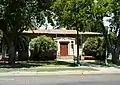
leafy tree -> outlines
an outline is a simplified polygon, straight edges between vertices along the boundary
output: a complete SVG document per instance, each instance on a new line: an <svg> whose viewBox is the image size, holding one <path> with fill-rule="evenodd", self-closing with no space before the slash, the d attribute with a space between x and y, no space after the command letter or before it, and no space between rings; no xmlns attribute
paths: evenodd
<svg viewBox="0 0 120 85"><path fill-rule="evenodd" d="M95 10L96 11L92 13L96 13L94 15L98 16L96 17L97 21L96 22L100 24L102 28L103 35L105 39L106 43L106 59L108 55L107 56L108 52L107 54L108 51L111 52L112 56L112 61L114 64L118 64L119 57L120 47L119 40L120 42L119 33L120 35L119 28L120 26L119 21L120 21L119 19L120 15L119 17L120 11L119 12L120 5L120 1L118 0L112 0L114 1L110 0L106 0L102 1L103 0L98 0L96 4L98 4L92 8L95 8L93 11ZM103 17L108 16L110 16L113 15L113 17L110 22L111 22L111 28L106 28L103 24Z"/></svg>
<svg viewBox="0 0 120 85"><path fill-rule="evenodd" d="M79 31L83 30L81 31L89 30L89 28L91 25L87 23L91 23L90 18L89 20L90 16L87 16L90 14L90 10L91 6L93 0L56 0L56 1L52 7L54 12L57 14L59 23L57 24L61 24L60 25L68 28L69 29L73 29L77 30L77 63L79 66L79 41L78 37L79 39L78 31Z"/></svg>
<svg viewBox="0 0 120 85"><path fill-rule="evenodd" d="M67 29L72 29L70 28L74 29L79 28L80 31L80 29L82 30L86 30L82 28L87 28L87 26L85 25L89 25L86 23L90 23L90 20L87 18L90 18L88 15L90 12L89 8L91 7L92 0L56 0L56 1L52 7L54 12L58 15L59 24L62 26L69 28Z"/></svg>
<svg viewBox="0 0 120 85"><path fill-rule="evenodd" d="M108 17L112 12L113 8L111 7L113 7L113 3L112 0L96 0L96 2L94 2L91 9L92 9L91 12L92 10L91 14L92 12L92 21L99 26L100 26L103 34L106 46L106 58L105 56L106 60L105 58L105 64L107 64L108 51L110 46L109 47L109 43L108 39L109 39L107 35L108 29L106 29L106 27L104 25L103 18L107 16Z"/></svg>
<svg viewBox="0 0 120 85"><path fill-rule="evenodd" d="M106 42L106 58L107 60L107 51L109 46L108 41L107 30L104 25L103 20L103 19L105 16L109 16L110 13L112 13L113 6L114 6L112 1L114 0L56 0L56 1L53 6L54 7L52 7L55 12L59 17L58 20L59 20L59 24L60 24L71 29L76 28L80 30L78 31L89 31L87 30L91 31L97 27L98 29L94 30L96 31L96 30L100 32L102 32ZM108 62L105 60L106 64Z"/></svg>
<svg viewBox="0 0 120 85"><path fill-rule="evenodd" d="M29 29L27 28L32 28L34 25L34 21L39 22L40 25L45 22L44 17L42 13L51 6L52 2L52 0L0 0L0 27L1 25L0 29L2 30L3 34L3 36L7 44L9 51L9 62L10 64L14 64L15 62L16 51L15 46L16 48L16 43L20 43L18 41L18 37L23 34L22 33L23 31Z"/></svg>
<svg viewBox="0 0 120 85"><path fill-rule="evenodd" d="M51 59L55 59L54 55L55 56L56 56L57 50L57 45L55 41L50 37L48 37L44 35L42 36L40 36L36 38L33 38L30 43L30 47L31 53L32 57L31 55L32 59L37 60L44 60Z"/></svg>
<svg viewBox="0 0 120 85"><path fill-rule="evenodd" d="M120 7L120 1L118 0L114 0L113 3L114 4L112 14L113 16L111 20L109 21L111 22L110 27L108 31L108 37L110 49L112 56L112 62L118 64L120 49L120 43L119 45L120 39L120 9L119 11Z"/></svg>

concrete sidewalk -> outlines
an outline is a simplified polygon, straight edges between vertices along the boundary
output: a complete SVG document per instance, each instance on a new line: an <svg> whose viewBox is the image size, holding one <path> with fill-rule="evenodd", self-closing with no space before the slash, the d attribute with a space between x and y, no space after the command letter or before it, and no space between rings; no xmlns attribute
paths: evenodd
<svg viewBox="0 0 120 85"><path fill-rule="evenodd" d="M86 71L82 70L80 70L68 71L70 70L66 71L61 71L47 72L32 72L18 71L6 72L0 73L0 76L18 76L22 75L20 76L31 75L74 75L87 74L120 74L120 69L112 67L101 67L97 68L95 67L91 67L100 71L88 71L84 70Z"/></svg>
<svg viewBox="0 0 120 85"><path fill-rule="evenodd" d="M96 69L100 71L91 72L89 73L96 74L94 73L101 74L119 74L120 73L120 69L119 68L111 67L94 67L92 68Z"/></svg>

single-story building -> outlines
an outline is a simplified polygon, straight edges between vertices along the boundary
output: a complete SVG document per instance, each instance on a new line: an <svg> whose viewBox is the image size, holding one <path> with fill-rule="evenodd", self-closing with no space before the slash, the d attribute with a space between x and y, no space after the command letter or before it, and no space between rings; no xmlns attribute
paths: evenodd
<svg viewBox="0 0 120 85"><path fill-rule="evenodd" d="M57 52L57 59L73 59L74 56L77 56L77 31L75 30L58 29L38 29L36 30L32 30L24 31L23 34L30 37L31 39L41 35L45 35L51 37L56 41L58 49ZM79 32L79 52L81 56L82 50L84 43L88 37L102 36L102 33L92 32ZM6 47L4 44L4 43L1 42L0 46L1 48L0 53L2 53L2 55L0 55L0 59L4 58L3 57L3 56L5 57L7 56L8 58L7 54ZM26 51L20 52L19 53L20 57L22 55L23 58L27 57L26 56L29 57L30 55L30 51L28 46L28 49L24 50ZM25 58L27 59L29 58L27 58Z"/></svg>
<svg viewBox="0 0 120 85"><path fill-rule="evenodd" d="M24 31L23 33L28 36L32 38L42 35L50 36L51 37L56 41L58 49L57 52L57 58L64 59L70 59L74 57L72 56L77 56L77 39L76 41L77 37L77 31L75 30L57 29L51 29L43 30L37 29L39 30L32 30ZM79 52L81 56L83 44L88 37L102 36L102 35L101 33L91 32L79 32L79 40L80 44L79 42L80 47L79 50L81 52Z"/></svg>

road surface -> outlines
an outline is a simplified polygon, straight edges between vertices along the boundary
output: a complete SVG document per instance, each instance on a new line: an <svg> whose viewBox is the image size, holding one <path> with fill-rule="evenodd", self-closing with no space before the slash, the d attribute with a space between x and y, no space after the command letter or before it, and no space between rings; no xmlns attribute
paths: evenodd
<svg viewBox="0 0 120 85"><path fill-rule="evenodd" d="M113 74L109 75L58 75L60 76L56 75L58 76L52 75L46 75L30 76L0 76L0 85L120 85L120 74Z"/></svg>

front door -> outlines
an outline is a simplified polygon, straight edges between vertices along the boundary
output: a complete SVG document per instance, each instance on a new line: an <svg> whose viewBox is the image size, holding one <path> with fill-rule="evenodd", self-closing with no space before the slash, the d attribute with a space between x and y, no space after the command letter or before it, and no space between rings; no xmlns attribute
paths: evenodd
<svg viewBox="0 0 120 85"><path fill-rule="evenodd" d="M60 45L60 56L68 56L68 43L66 42L61 42Z"/></svg>

